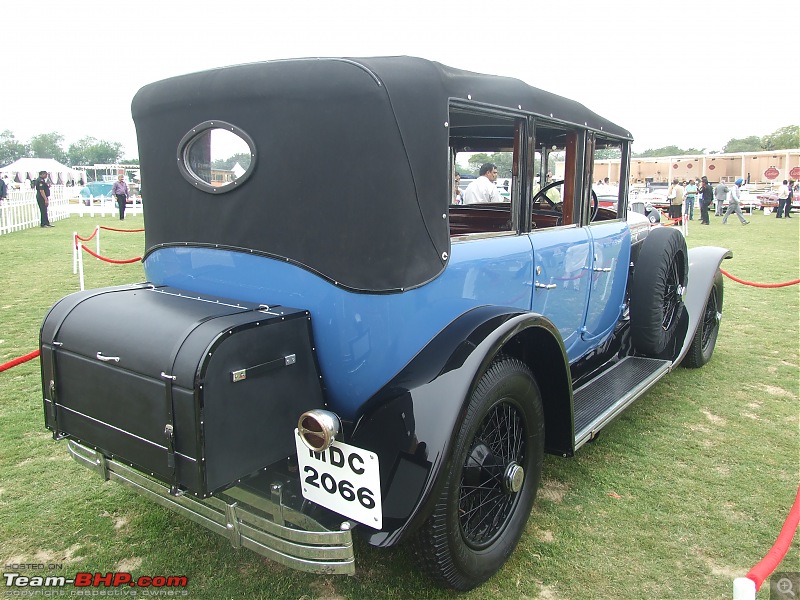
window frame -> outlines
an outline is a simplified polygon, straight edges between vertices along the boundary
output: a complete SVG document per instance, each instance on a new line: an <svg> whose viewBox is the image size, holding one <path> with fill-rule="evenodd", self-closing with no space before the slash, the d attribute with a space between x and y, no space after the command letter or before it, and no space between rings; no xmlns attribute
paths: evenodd
<svg viewBox="0 0 800 600"><path fill-rule="evenodd" d="M257 157L255 143L250 135L240 128L228 122L220 120L207 120L191 128L181 139L177 148L177 165L182 176L197 189L216 195L230 191L239 187L251 176L255 169ZM220 186L215 186L198 176L190 166L189 153L194 142L205 133L216 129L225 130L231 132L245 142L248 146L251 160L246 170L241 176L230 182ZM209 170L212 170L209 164Z"/></svg>

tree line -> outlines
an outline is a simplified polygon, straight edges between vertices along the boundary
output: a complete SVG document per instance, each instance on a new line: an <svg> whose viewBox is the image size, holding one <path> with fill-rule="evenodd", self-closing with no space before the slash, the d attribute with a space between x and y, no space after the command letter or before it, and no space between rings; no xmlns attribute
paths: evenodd
<svg viewBox="0 0 800 600"><path fill-rule="evenodd" d="M19 142L11 130L5 130L0 135L0 166L4 166L24 157L53 158L68 166L119 163L122 159L122 143L96 139L90 136L84 137L64 150L64 136L56 132L40 134L32 137L28 143ZM800 125L789 125L762 136L750 136L743 138L732 138L722 148L722 153L763 151L800 148ZM686 148L672 145L631 154L635 158L706 154L706 149ZM494 162L510 173L510 158L503 153L490 154L480 154L472 157L468 168L462 172L477 174L481 162ZM220 162L213 167L230 169L238 159L245 169L249 163L249 155L236 155ZM603 159L619 158L619 150L600 150L597 157ZM127 163L138 164L138 159L125 159ZM720 153L711 150L709 154Z"/></svg>
<svg viewBox="0 0 800 600"><path fill-rule="evenodd" d="M745 138L732 138L724 145L721 151L709 151L693 148L683 149L673 145L655 149L649 149L639 153L631 153L634 158L640 158L670 156L743 152L752 152L800 148L800 125L790 125L782 127L771 133L761 136L749 136Z"/></svg>
<svg viewBox="0 0 800 600"><path fill-rule="evenodd" d="M36 158L52 158L68 166L119 163L122 159L122 143L96 139L90 135L74 143L64 150L64 136L56 132L46 133L33 136L27 143L19 142L11 130L5 130L0 135L0 166L5 166L21 158L29 157ZM138 159L124 161L127 163L138 164Z"/></svg>

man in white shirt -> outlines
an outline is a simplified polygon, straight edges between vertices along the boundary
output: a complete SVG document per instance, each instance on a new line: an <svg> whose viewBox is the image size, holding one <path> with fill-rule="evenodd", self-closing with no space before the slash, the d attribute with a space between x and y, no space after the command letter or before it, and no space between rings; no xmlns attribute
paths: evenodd
<svg viewBox="0 0 800 600"><path fill-rule="evenodd" d="M729 215L733 212L735 212L739 219L742 225L746 225L750 223L743 216L740 207L740 192L739 188L743 185L744 181L742 177L735 180L735 185L729 188L727 200L728 200L728 207L722 221L722 225L726 224Z"/></svg>
<svg viewBox="0 0 800 600"><path fill-rule="evenodd" d="M495 202L502 202L499 192L495 184L498 176L497 166L492 163L486 163L481 166L479 173L479 177L470 183L467 187L464 193L464 204L486 203Z"/></svg>

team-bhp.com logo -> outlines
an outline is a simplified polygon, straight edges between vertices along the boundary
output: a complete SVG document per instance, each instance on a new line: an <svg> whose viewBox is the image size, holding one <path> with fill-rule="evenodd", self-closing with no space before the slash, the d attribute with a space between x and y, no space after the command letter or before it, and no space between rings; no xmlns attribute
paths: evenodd
<svg viewBox="0 0 800 600"><path fill-rule="evenodd" d="M71 579L64 576L44 575L23 575L18 572L4 572L3 577L6 588L24 589L28 591L46 588L63 588L67 586L73 586L77 588L142 588L139 594L144 595L163 595L163 588L173 588L171 595L177 595L174 588L186 588L188 581L187 576L142 576L134 578L129 572L112 572L102 573L78 572ZM146 590L152 590L149 594Z"/></svg>

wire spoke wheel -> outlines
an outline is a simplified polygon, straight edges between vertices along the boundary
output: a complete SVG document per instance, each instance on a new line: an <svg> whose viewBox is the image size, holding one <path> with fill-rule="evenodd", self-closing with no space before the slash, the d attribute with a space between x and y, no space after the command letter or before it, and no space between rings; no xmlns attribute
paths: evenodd
<svg viewBox="0 0 800 600"><path fill-rule="evenodd" d="M719 311L717 303L717 293L715 288L712 288L708 301L706 305L703 317L702 334L701 338L703 349L707 348L710 341L714 335L719 319Z"/></svg>
<svg viewBox="0 0 800 600"><path fill-rule="evenodd" d="M476 549L484 548L492 543L506 526L520 496L503 481L508 470L522 469L525 459L525 426L519 409L512 401L504 400L492 407L481 424L463 469L459 503L459 518L462 533L467 544ZM524 476L524 472L516 476Z"/></svg>
<svg viewBox="0 0 800 600"><path fill-rule="evenodd" d="M723 280L721 272L718 270L712 282L700 320L688 351L681 365L690 368L698 368L704 366L712 357L718 335L723 305Z"/></svg>
<svg viewBox="0 0 800 600"><path fill-rule="evenodd" d="M672 261L667 272L666 288L664 296L662 329L667 332L672 326L675 320L682 300L679 270L677 257L673 257Z"/></svg>
<svg viewBox="0 0 800 600"><path fill-rule="evenodd" d="M431 514L412 539L414 556L420 568L440 584L460 590L468 590L485 581L500 569L516 546L527 522L539 483L544 451L544 418L541 395L531 371L521 360L499 355L480 378L469 400L462 422L458 425L449 462L438 475L444 478L444 486Z"/></svg>

